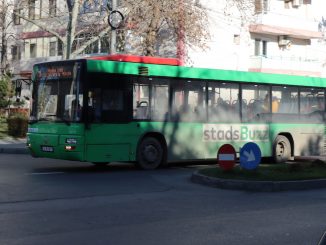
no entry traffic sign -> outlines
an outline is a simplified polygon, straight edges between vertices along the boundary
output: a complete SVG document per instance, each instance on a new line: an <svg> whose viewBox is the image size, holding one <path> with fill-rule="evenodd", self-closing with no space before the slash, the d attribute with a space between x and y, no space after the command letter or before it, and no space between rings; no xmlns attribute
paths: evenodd
<svg viewBox="0 0 326 245"><path fill-rule="evenodd" d="M236 152L233 146L229 144L224 144L219 148L217 156L219 166L224 170L231 170L235 166L236 158Z"/></svg>

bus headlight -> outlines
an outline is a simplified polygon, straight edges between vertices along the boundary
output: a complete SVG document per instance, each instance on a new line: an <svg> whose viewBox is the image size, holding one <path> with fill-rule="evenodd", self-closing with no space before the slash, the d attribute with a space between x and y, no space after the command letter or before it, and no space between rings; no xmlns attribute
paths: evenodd
<svg viewBox="0 0 326 245"><path fill-rule="evenodd" d="M68 151L72 151L76 149L76 146L65 146L65 150Z"/></svg>

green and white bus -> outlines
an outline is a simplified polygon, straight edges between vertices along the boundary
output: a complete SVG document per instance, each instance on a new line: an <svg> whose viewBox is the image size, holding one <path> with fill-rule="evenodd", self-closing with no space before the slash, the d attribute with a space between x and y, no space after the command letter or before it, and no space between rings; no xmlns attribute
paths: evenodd
<svg viewBox="0 0 326 245"><path fill-rule="evenodd" d="M233 145L237 151L248 141L255 142L260 147L263 157L274 157L274 162L284 162L296 156L311 155L323 156L325 144L325 99L326 79L322 78L198 68L184 67L176 59L119 55L114 55L85 59L49 62L34 65L32 78L33 82L32 104L27 141L32 156L90 162L100 165L112 162L134 162L143 169L155 169L172 161L189 160L216 159L219 147L227 143Z"/></svg>

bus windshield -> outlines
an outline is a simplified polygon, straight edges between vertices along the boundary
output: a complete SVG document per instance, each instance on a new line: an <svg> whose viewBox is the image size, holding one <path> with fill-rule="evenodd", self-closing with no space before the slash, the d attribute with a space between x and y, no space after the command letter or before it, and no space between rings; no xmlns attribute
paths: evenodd
<svg viewBox="0 0 326 245"><path fill-rule="evenodd" d="M31 114L31 121L45 121L68 122L77 122L81 120L82 116L83 92L79 77L80 75L81 64L77 62L61 63L43 64L34 66L33 75L33 104Z"/></svg>

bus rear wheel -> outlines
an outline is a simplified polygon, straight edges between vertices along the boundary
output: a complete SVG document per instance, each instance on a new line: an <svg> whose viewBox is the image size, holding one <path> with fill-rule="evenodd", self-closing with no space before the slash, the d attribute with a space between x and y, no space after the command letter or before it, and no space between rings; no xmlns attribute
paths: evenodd
<svg viewBox="0 0 326 245"><path fill-rule="evenodd" d="M277 163L284 163L287 161L291 158L291 145L287 137L286 137L282 135L278 135L275 140L274 142L273 149L273 153L274 161Z"/></svg>
<svg viewBox="0 0 326 245"><path fill-rule="evenodd" d="M157 168L163 164L165 158L165 154L166 154L161 142L156 138L152 137L147 137L143 139L138 147L137 152L137 164L141 169L148 170L152 170Z"/></svg>

